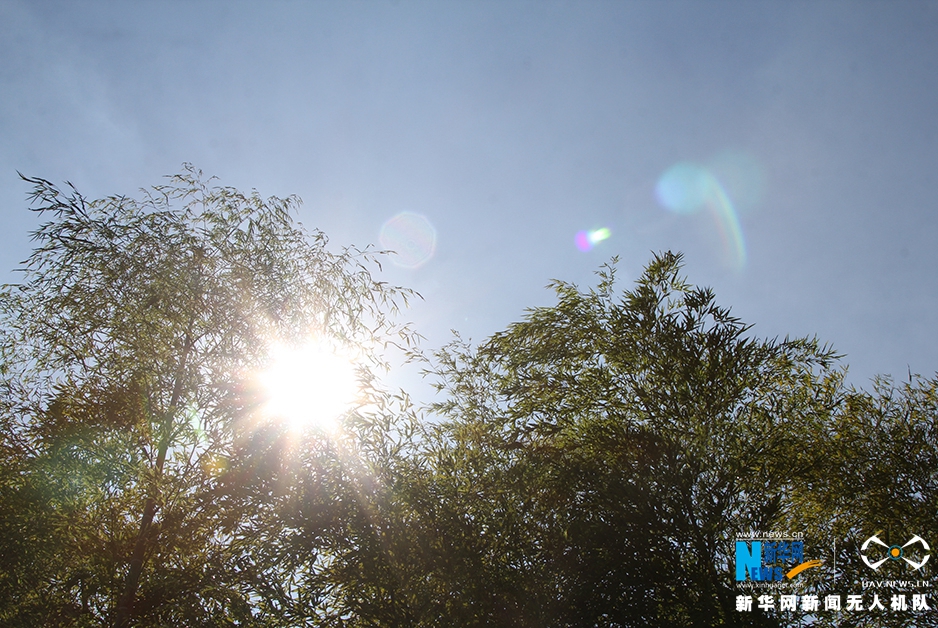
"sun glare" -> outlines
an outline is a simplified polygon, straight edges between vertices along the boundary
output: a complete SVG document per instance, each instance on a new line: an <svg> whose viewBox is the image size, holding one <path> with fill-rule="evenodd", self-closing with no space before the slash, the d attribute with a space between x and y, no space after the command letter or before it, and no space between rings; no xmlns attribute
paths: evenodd
<svg viewBox="0 0 938 628"><path fill-rule="evenodd" d="M330 431L335 428L341 415L352 407L359 393L354 362L333 348L322 343L311 343L298 347L276 346L272 349L270 365L260 375L260 381L267 395L266 413L287 422L293 430L302 430L308 428Z"/></svg>

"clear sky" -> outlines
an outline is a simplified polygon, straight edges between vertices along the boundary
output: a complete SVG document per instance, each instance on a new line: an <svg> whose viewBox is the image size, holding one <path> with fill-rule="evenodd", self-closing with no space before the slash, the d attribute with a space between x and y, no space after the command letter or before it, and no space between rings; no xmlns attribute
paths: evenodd
<svg viewBox="0 0 938 628"><path fill-rule="evenodd" d="M875 373L934 375L938 361L938 2L626 1L610 2L410 1L324 2L49 2L0 0L0 269L12 269L28 254L35 217L25 210L28 188L15 171L56 181L70 180L88 197L135 192L190 162L229 185L270 195L299 194L303 224L325 230L335 245L393 242L403 245L401 266L387 264L384 279L414 287L426 298L407 313L431 348L447 341L451 328L476 341L520 318L525 308L552 302L544 284L554 277L589 286L599 265L616 254L625 288L657 250L683 250L690 281L708 286L762 337L816 335L845 354L852 382L863 387Z"/></svg>

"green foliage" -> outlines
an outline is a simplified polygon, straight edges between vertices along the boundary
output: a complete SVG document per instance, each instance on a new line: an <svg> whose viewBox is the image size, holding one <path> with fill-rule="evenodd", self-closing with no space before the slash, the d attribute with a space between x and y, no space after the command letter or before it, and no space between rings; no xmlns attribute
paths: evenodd
<svg viewBox="0 0 938 628"><path fill-rule="evenodd" d="M734 539L748 530L803 530L812 549L837 544L836 563L804 572L803 591L852 593L871 574L858 558L858 545L874 532L900 543L914 535L938 539L938 380L879 381L871 393L846 388L835 352L813 339L765 340L715 302L714 294L681 278L682 257L667 252L654 258L631 290L618 291L614 263L603 267L592 290L555 281L557 300L474 347L457 339L425 363L442 396L419 417L405 393L392 397L380 390L374 373L389 342L414 351L412 333L386 318L412 293L373 280L369 252L329 253L322 233L305 231L289 219L297 199L266 199L211 185L191 169L136 199L115 197L92 202L35 178L32 200L44 217L22 283L3 289L0 347L0 624L15 626L117 626L557 627L853 625L935 626L934 614L867 615L819 612L816 617L735 611ZM364 347L368 361L359 374L367 397L340 434L294 433L258 412L259 394L250 375L265 362L271 342L321 336Z"/></svg>
<svg viewBox="0 0 938 628"><path fill-rule="evenodd" d="M691 287L679 275L681 257L669 254L655 258L632 291L616 296L613 266L603 269L598 287L588 292L557 282L558 304L530 311L526 318L474 349L458 343L440 353L435 373L447 398L433 408L444 419L429 440L426 456L441 513L424 523L430 530L443 529L466 553L433 573L456 591L475 581L477 625L632 626L651 624L681 626L727 624L759 619L736 613L729 561L735 535L743 530L771 528L787 506L785 496L815 462L802 438L824 424L837 402L841 374L832 369L836 355L813 340L762 341L747 336L748 328L715 303L711 290Z"/></svg>
<svg viewBox="0 0 938 628"><path fill-rule="evenodd" d="M414 336L385 317L412 294L372 279L373 255L351 249L332 254L322 232L307 232L290 218L299 200L261 197L208 183L189 166L166 185L143 191L142 198L114 197L89 202L73 189L63 191L43 179L23 177L35 187L30 200L46 222L32 235L38 246L26 262L23 282L5 288L2 295L3 365L2 425L3 572L0 576L0 621L6 625L124 625L131 617L117 608L133 606L133 625L272 625L283 618L272 608L281 583L296 575L284 572L267 544L283 526L270 512L292 496L289 487L302 470L298 462L323 446L315 433L301 439L258 416L250 374L264 363L271 343L320 336L365 347L411 342ZM370 373L383 362L373 350L359 375L373 405L385 403ZM366 430L367 416L349 420Z"/></svg>
<svg viewBox="0 0 938 628"><path fill-rule="evenodd" d="M804 483L792 495L793 509L819 539L836 548L836 570L829 570L818 588L858 592L863 590L862 581L899 580L932 582L932 586L912 587L904 591L888 589L875 591L887 608L893 593L925 593L933 610L935 565L933 556L920 570L912 570L906 563L889 561L878 570L872 570L861 561L861 544L873 534L889 545L902 545L917 535L930 544L933 554L938 536L938 377L927 380L910 376L909 381L897 387L887 378L877 378L871 392L850 390L814 445L822 454ZM936 613L892 612L886 615L842 613L821 615L819 626L938 626Z"/></svg>

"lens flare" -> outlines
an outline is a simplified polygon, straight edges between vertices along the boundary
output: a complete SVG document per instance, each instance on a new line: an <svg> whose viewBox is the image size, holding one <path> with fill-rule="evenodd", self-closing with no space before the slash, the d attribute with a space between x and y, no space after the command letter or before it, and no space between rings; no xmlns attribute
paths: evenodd
<svg viewBox="0 0 938 628"><path fill-rule="evenodd" d="M669 210L681 214L688 214L696 212L706 203L711 192L712 177L707 170L695 164L686 162L681 162L672 166L660 177L656 187L656 195L660 203Z"/></svg>
<svg viewBox="0 0 938 628"><path fill-rule="evenodd" d="M379 240L383 248L395 252L391 259L394 264L405 268L416 269L423 265L433 257L436 247L436 231L428 219L420 214L409 212L401 212L384 223L381 229Z"/></svg>
<svg viewBox="0 0 938 628"><path fill-rule="evenodd" d="M589 231L581 231L576 234L575 239L575 243L578 249L585 252L590 250L598 243L609 238L612 232L607 228L600 228L600 229Z"/></svg>
<svg viewBox="0 0 938 628"><path fill-rule="evenodd" d="M707 162L707 168L721 184L729 197L733 200L734 206L738 212L742 214L759 206L764 196L766 181L764 169L756 158L744 152L727 150L717 154Z"/></svg>
<svg viewBox="0 0 938 628"><path fill-rule="evenodd" d="M692 214L707 206L710 210L722 238L724 251L731 266L739 271L745 267L747 254L744 237L737 213L732 201L721 183L713 173L704 167L688 162L679 162L663 173L656 184L656 196L660 204L669 210L679 214Z"/></svg>

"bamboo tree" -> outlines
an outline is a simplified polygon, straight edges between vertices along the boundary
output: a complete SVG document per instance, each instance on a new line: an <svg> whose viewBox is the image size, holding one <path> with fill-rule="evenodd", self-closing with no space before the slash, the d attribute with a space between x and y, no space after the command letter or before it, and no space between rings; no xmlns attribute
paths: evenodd
<svg viewBox="0 0 938 628"><path fill-rule="evenodd" d="M750 328L717 304L711 290L692 286L680 276L681 256L668 253L655 257L632 289L617 293L613 265L602 270L598 287L587 290L556 282L557 303L529 311L526 317L474 348L457 342L439 354L433 370L445 399L432 408L442 418L426 454L431 490L447 496L426 525L468 545L463 554L433 573L451 590L471 591L464 605L482 616L466 625L645 626L776 625L774 618L735 612L730 552L735 534L754 528L770 530L790 506L785 496L811 466L803 445L822 432L838 402L840 377L834 352L812 339L763 340L750 336Z"/></svg>
<svg viewBox="0 0 938 628"><path fill-rule="evenodd" d="M64 190L41 178L22 177L33 186L32 207L45 221L32 235L37 247L25 263L23 280L3 292L5 446L22 445L35 483L58 468L88 483L70 498L85 503L66 512L65 503L50 502L49 517L60 517L57 530L62 553L95 546L89 568L48 567L45 592L59 591L62 612L119 627L184 622L196 626L258 619L249 602L261 598L262 583L236 565L265 550L249 542L260 512L270 508L288 456L301 459L304 448L318 447L316 435L292 435L258 414L250 374L264 364L271 344L320 337L363 347L362 384L372 401L379 400L372 373L383 361L374 348L388 342L409 343L413 335L387 318L412 293L374 281L374 256L354 249L331 253L324 235L293 222L298 198L267 198L217 186L188 165L184 172L134 198L116 196L90 202L69 185ZM0 613L1 618L51 617L35 596L19 591ZM283 463L261 479L242 471L263 464L273 454ZM187 553L205 556L206 562L185 567ZM261 481L268 488L252 493L246 486ZM89 525L92 519L109 521L102 528ZM124 443L106 452L105 443Z"/></svg>

